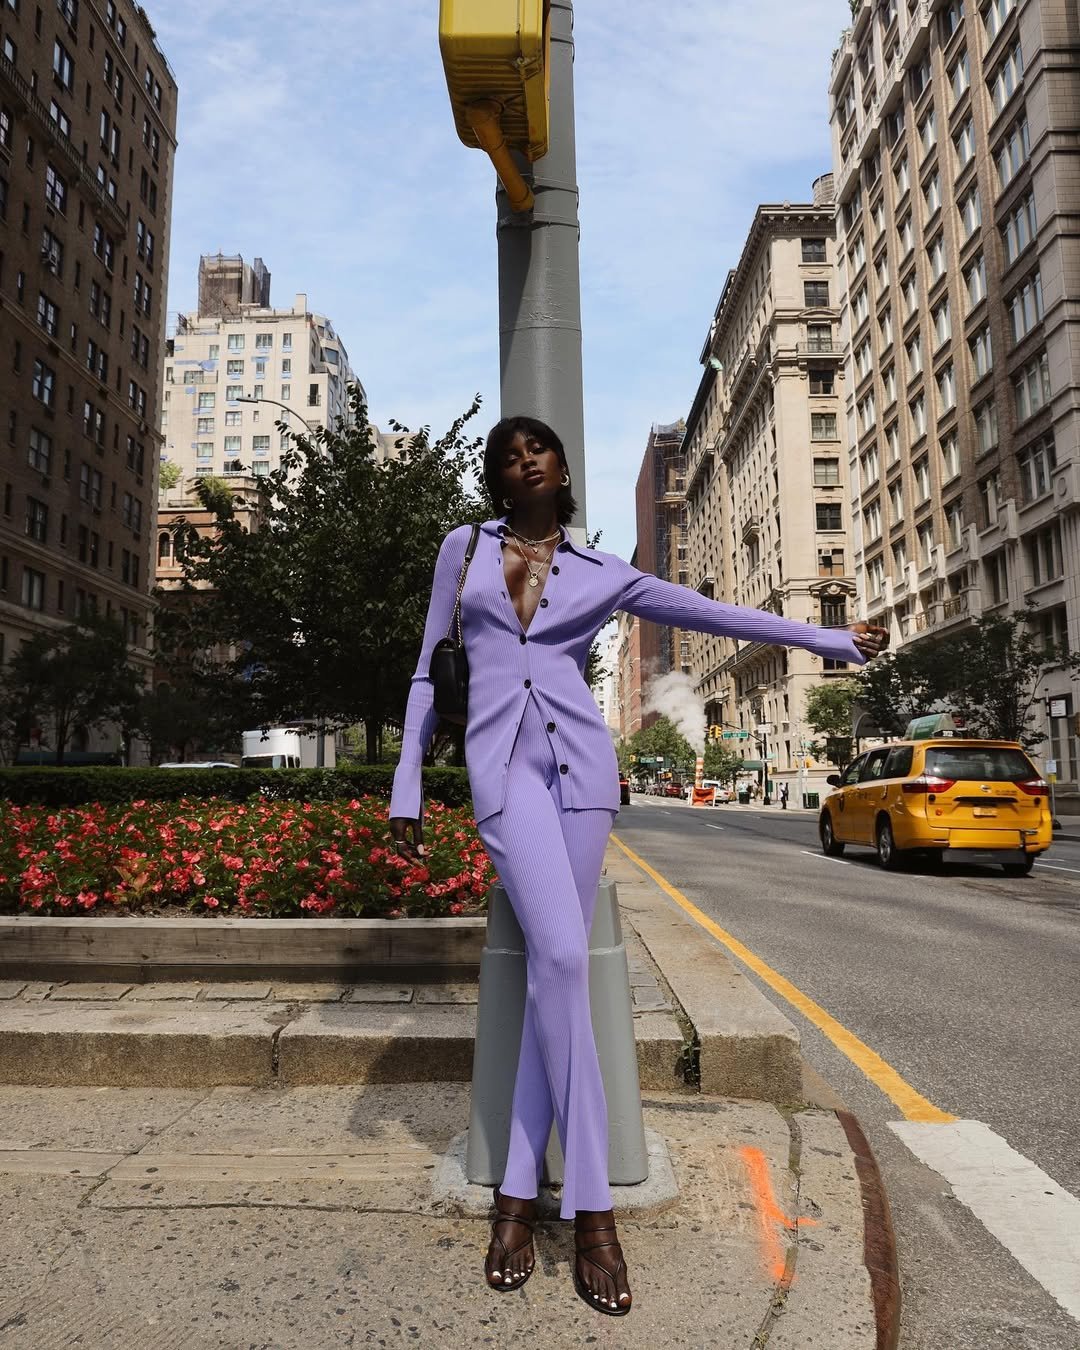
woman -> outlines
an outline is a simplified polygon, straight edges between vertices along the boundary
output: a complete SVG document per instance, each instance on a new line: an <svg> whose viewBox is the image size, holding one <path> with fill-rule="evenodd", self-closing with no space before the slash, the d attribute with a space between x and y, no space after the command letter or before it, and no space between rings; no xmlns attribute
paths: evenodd
<svg viewBox="0 0 1080 1350"><path fill-rule="evenodd" d="M563 445L549 426L529 417L501 420L488 435L484 463L485 485L502 518L483 524L462 594L461 618L470 671L466 756L478 829L524 932L527 952L527 1001L514 1089L508 1156L503 1181L495 1191L496 1216L484 1271L490 1286L504 1292L523 1286L533 1270L535 1203L551 1122L556 1123L565 1161L560 1217L575 1220L575 1290L598 1311L625 1316L632 1300L607 1186L607 1110L591 1026L588 989L588 935L608 836L619 807L619 773L611 737L582 675L593 640L614 611L621 609L661 624L806 648L821 656L860 664L884 648L884 631L827 630L755 610L725 605L637 570L613 555L578 546L564 529L576 512ZM422 850L421 761L437 723L428 671L433 647L448 631L471 527L461 526L447 534L439 551L420 659L413 679L390 809L390 829L400 853L415 858Z"/></svg>

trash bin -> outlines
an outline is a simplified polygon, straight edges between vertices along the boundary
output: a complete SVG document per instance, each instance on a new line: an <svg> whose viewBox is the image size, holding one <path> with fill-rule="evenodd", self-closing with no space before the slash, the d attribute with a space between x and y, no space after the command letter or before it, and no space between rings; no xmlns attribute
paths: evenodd
<svg viewBox="0 0 1080 1350"><path fill-rule="evenodd" d="M739 791L738 796L739 804L747 805L750 801L750 794L746 791Z"/></svg>
<svg viewBox="0 0 1080 1350"><path fill-rule="evenodd" d="M818 792L807 792L803 794L803 808L809 810L817 810L820 806L820 797Z"/></svg>

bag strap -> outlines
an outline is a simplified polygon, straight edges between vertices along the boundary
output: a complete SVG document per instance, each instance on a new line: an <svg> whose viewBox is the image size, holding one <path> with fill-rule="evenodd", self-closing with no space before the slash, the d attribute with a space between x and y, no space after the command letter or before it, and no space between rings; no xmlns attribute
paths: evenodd
<svg viewBox="0 0 1080 1350"><path fill-rule="evenodd" d="M456 625L459 644L463 644L460 609L461 605L461 599L469 566L476 549L480 528L479 523L473 523L471 535L463 562L458 584L454 609L446 636L449 640Z"/></svg>

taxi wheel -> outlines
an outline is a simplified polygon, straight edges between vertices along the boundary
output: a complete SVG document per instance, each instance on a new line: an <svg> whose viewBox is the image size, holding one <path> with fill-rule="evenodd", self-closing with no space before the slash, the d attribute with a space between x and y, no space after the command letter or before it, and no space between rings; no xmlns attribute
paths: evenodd
<svg viewBox="0 0 1080 1350"><path fill-rule="evenodd" d="M1025 858L1024 862L1016 864L1007 864L1003 865L1003 870L1006 876L1013 877L1021 877L1029 875L1033 868L1035 860L1035 854L1030 854Z"/></svg>
<svg viewBox="0 0 1080 1350"><path fill-rule="evenodd" d="M831 857L838 857L842 855L845 847L844 843L835 838L831 817L827 811L821 817L819 828L822 850L825 855Z"/></svg>
<svg viewBox="0 0 1080 1350"><path fill-rule="evenodd" d="M897 870L901 864L901 853L896 845L891 823L887 817L881 817L878 822L876 832L876 850L879 863L884 870Z"/></svg>

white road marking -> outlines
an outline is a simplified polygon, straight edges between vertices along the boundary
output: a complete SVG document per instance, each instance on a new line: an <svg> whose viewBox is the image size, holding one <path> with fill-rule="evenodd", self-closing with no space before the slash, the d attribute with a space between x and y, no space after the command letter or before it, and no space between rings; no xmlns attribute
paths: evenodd
<svg viewBox="0 0 1080 1350"><path fill-rule="evenodd" d="M942 1125L908 1121L889 1121L889 1126L913 1153L947 1180L955 1195L1071 1317L1080 1319L1080 1201L980 1121L961 1120Z"/></svg>
<svg viewBox="0 0 1080 1350"><path fill-rule="evenodd" d="M851 865L850 863L838 858L831 858L824 854L809 850L800 850L804 855L813 857L822 860L833 862L842 865Z"/></svg>
<svg viewBox="0 0 1080 1350"><path fill-rule="evenodd" d="M1059 865L1040 863L1038 862L1033 865L1039 868L1064 871L1076 874L1080 874L1080 869L1065 867Z"/></svg>
<svg viewBox="0 0 1080 1350"><path fill-rule="evenodd" d="M727 827L720 826L705 822L706 828L723 831Z"/></svg>

